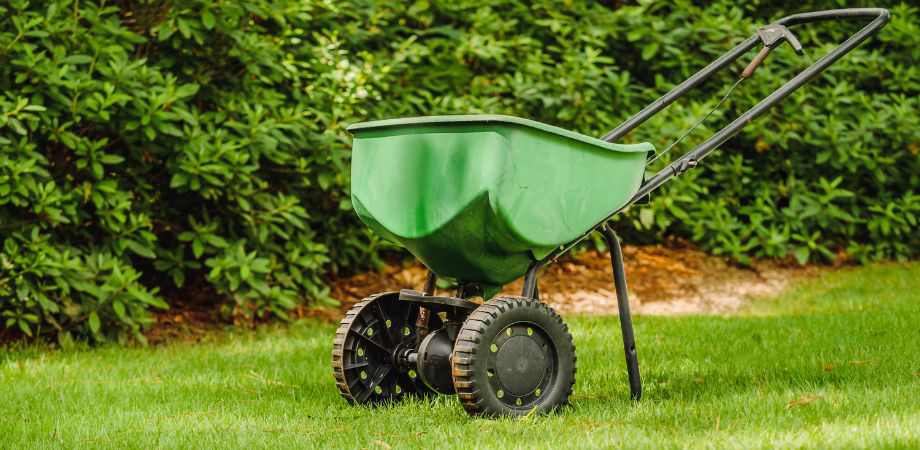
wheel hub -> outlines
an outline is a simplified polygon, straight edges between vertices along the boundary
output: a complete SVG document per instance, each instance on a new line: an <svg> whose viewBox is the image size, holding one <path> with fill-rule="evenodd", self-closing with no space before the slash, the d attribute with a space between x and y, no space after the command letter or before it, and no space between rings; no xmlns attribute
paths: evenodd
<svg viewBox="0 0 920 450"><path fill-rule="evenodd" d="M496 364L500 383L512 394L520 396L533 392L540 384L547 369L546 358L539 345L528 336L514 336L507 340L501 347L497 353Z"/></svg>
<svg viewBox="0 0 920 450"><path fill-rule="evenodd" d="M519 322L510 325L503 329L493 338L487 360L487 372L489 383L501 402L514 407L526 407L547 393L555 379L555 358L550 341L543 330L534 324L525 322Z"/></svg>
<svg viewBox="0 0 920 450"><path fill-rule="evenodd" d="M446 330L442 328L428 335L419 346L417 362L418 371L424 383L433 390L441 394L450 395L456 394L452 379L450 358L453 350L454 341L450 339Z"/></svg>

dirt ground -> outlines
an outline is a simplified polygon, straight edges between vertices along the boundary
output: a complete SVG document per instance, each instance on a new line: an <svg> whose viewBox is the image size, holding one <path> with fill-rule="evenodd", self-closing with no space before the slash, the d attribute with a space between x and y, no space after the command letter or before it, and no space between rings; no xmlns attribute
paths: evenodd
<svg viewBox="0 0 920 450"><path fill-rule="evenodd" d="M712 256L681 243L672 242L665 246L627 246L623 248L631 309L634 314L731 314L748 302L760 297L768 297L776 293L793 281L818 276L827 269L814 266L802 266L759 260L747 268L728 264L720 257ZM540 297L562 314L584 314L613 315L617 313L616 298L608 254L590 251L546 267L539 277ZM410 288L421 290L427 273L420 264L404 267L388 267L380 272L362 274L335 282L335 296L347 304L351 304L372 293ZM523 281L519 280L503 289L504 294L519 295Z"/></svg>
<svg viewBox="0 0 920 450"><path fill-rule="evenodd" d="M683 314L732 314L748 302L776 294L791 282L818 276L831 269L817 266L800 266L794 263L781 264L773 261L755 260L751 267L742 267L726 263L725 259L707 254L679 241L670 241L666 245L644 246L627 246L623 248L632 314L662 315ZM563 315L617 315L617 309L608 254L589 251L548 266L542 272L538 280L542 299ZM343 302L339 308L298 307L293 313L296 318L315 317L337 323L352 304L371 294L408 288L421 290L426 277L426 269L417 263L406 266L388 266L378 272L369 272L332 281L332 296ZM152 343L181 340L199 341L214 336L212 332L229 324L210 302L190 302L157 315L154 325L144 333ZM522 281L518 280L504 289L503 294L520 295ZM257 323L234 321L237 326L253 326Z"/></svg>

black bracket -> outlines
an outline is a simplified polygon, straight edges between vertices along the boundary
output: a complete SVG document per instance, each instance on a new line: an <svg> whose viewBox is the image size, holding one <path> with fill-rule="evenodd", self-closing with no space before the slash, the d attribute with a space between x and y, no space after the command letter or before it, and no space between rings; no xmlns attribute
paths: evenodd
<svg viewBox="0 0 920 450"><path fill-rule="evenodd" d="M783 25L777 24L770 24L772 25L763 26L758 28L758 35L765 46L772 48L780 44L784 41L788 41L798 55L805 55L801 44L792 32L788 28Z"/></svg>
<svg viewBox="0 0 920 450"><path fill-rule="evenodd" d="M698 161L691 159L681 160L680 164L669 166L674 172L675 176L683 173L689 171L689 170L698 166Z"/></svg>
<svg viewBox="0 0 920 450"><path fill-rule="evenodd" d="M741 78L748 78L752 76L757 67L763 62L771 50L785 41L790 43L796 53L801 56L804 52L801 44L792 32L786 26L779 24L772 24L765 26L759 27L757 33L764 46L746 68L741 73Z"/></svg>
<svg viewBox="0 0 920 450"><path fill-rule="evenodd" d="M448 316L463 317L467 316L481 304L460 298L443 296L434 296L426 295L424 292L407 289L402 289L399 294L399 300L402 301L414 302L432 311L439 312L447 312Z"/></svg>

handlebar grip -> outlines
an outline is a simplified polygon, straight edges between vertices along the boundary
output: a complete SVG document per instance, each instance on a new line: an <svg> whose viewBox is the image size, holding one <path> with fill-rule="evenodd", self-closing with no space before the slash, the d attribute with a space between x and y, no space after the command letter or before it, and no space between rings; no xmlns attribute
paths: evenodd
<svg viewBox="0 0 920 450"><path fill-rule="evenodd" d="M757 67L763 62L770 52L772 48L765 45L758 53L745 69L742 71L741 76L743 78L748 78L752 76Z"/></svg>

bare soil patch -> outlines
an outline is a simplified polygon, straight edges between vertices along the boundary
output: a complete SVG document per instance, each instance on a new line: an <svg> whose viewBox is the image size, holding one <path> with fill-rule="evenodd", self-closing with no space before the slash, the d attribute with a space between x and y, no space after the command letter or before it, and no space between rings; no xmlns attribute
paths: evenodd
<svg viewBox="0 0 920 450"><path fill-rule="evenodd" d="M677 314L732 314L754 299L773 296L794 281L820 276L827 268L776 262L771 260L757 260L748 268L727 263L723 258L709 255L683 243L671 242L667 245L643 246L627 246L623 248L632 311L636 314L668 315ZM544 268L539 279L541 298L562 314L616 315L617 308L608 253L587 251ZM389 266L378 272L370 272L335 281L334 293L343 303L343 309L373 293L398 290L403 288L422 289L426 275L426 268L417 263L407 266ZM520 295L522 281L518 280L504 288L503 294Z"/></svg>
<svg viewBox="0 0 920 450"><path fill-rule="evenodd" d="M681 314L733 314L750 301L775 295L792 282L819 276L830 268L756 259L750 268L727 263L723 258L707 254L682 241L668 241L665 245L643 246L623 246L631 308L634 314L666 315ZM541 299L564 315L617 315L617 305L608 253L586 251L550 265L542 271L539 280ZM191 298L181 302L171 302L171 308L158 314L145 334L151 342L202 341L220 334L215 332L231 324L240 327L254 327L265 320L241 320L234 314L224 318L208 296L214 296L213 292L202 290L201 299ZM342 301L340 308L298 306L291 314L294 318L313 317L336 323L350 306L371 294L409 288L421 290L428 271L420 264L416 262L405 265L388 265L381 270L334 280L332 296ZM503 294L519 295L523 281L519 280L504 288Z"/></svg>
<svg viewBox="0 0 920 450"><path fill-rule="evenodd" d="M238 315L225 318L221 313L219 307L214 305L198 305L185 303L171 304L170 309L156 314L150 327L146 329L144 333L149 342L156 344L167 342L201 342L220 337L219 331L232 326L239 328L255 328L264 323L270 322L274 318L267 318L245 319ZM342 316L347 303L343 303L342 308L314 307L299 305L289 313L292 319L316 318L329 322L338 322ZM348 308L355 301L347 301Z"/></svg>

